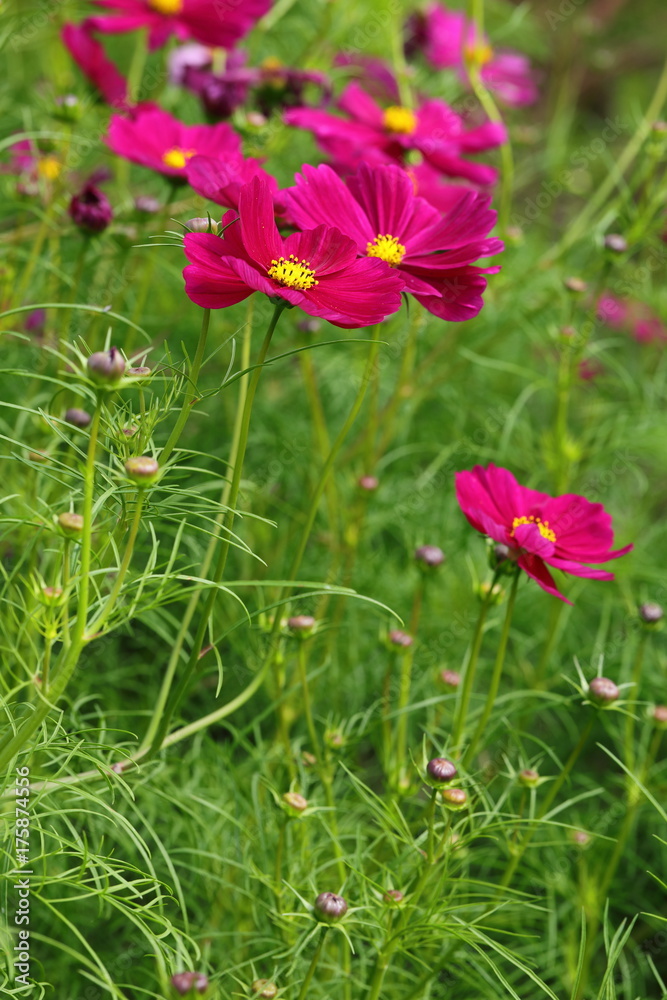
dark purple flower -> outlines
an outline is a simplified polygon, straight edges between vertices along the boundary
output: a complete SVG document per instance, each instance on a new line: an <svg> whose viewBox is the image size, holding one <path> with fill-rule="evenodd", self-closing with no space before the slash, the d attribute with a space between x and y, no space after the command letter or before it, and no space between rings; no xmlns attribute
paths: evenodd
<svg viewBox="0 0 667 1000"><path fill-rule="evenodd" d="M90 234L100 233L106 229L113 219L113 211L109 201L103 192L89 181L78 194L73 196L68 209L70 216L79 229Z"/></svg>

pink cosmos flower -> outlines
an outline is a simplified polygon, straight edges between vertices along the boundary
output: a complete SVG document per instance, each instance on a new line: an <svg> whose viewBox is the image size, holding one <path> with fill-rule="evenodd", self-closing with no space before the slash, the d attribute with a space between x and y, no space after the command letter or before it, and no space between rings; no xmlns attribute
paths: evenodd
<svg viewBox="0 0 667 1000"><path fill-rule="evenodd" d="M85 75L98 90L107 103L119 108L127 107L127 83L114 64L108 59L102 46L91 34L89 29L82 25L66 24L61 33L62 40L75 61Z"/></svg>
<svg viewBox="0 0 667 1000"><path fill-rule="evenodd" d="M114 12L110 15L96 15L88 18L86 24L98 32L109 33L125 32L146 28L149 33L149 46L151 50L162 47L171 35L175 34L182 40L192 39L213 47L231 48L269 9L272 0L164 0L92 0L96 5Z"/></svg>
<svg viewBox="0 0 667 1000"><path fill-rule="evenodd" d="M117 155L171 177L187 179L187 162L197 154L215 157L239 157L241 144L238 136L228 124L188 126L154 105L136 109L132 119L112 115L106 142Z"/></svg>
<svg viewBox="0 0 667 1000"><path fill-rule="evenodd" d="M283 117L287 124L312 131L318 143L333 159L337 167L344 171L354 170L360 163L404 163L408 152L415 149L437 170L447 175L467 178L474 183L492 184L498 173L491 166L469 162L463 155L480 152L496 147L506 141L506 130L501 123L487 122L466 131L463 119L442 100L424 100L416 111L395 104L383 110L357 83L352 83L343 92L337 102L338 107L349 117L344 118L319 109L299 108L288 110Z"/></svg>
<svg viewBox="0 0 667 1000"><path fill-rule="evenodd" d="M514 106L528 105L537 102L539 95L534 74L529 61L524 55L510 50L493 52L487 37L477 38L475 24L460 11L450 11L440 3L432 3L427 8L417 30L418 39L422 41L426 58L437 69L453 68L458 70L459 76L467 83L465 60L466 54L476 59L481 68L480 72L482 80L489 89L497 94L504 103Z"/></svg>
<svg viewBox="0 0 667 1000"><path fill-rule="evenodd" d="M555 497L521 486L508 470L489 464L487 468L480 466L456 474L456 491L458 503L470 524L476 529L509 549L511 558L548 593L570 603L559 591L547 567L552 567L579 577L606 580L614 579L612 572L589 568L586 563L601 564L624 555L633 548L632 543L619 550L611 551L613 541L612 520L601 504L591 502L579 495L571 494Z"/></svg>
<svg viewBox="0 0 667 1000"><path fill-rule="evenodd" d="M619 298L606 291L597 302L597 317L608 326L617 330L624 330L630 333L638 343L649 343L658 342L663 343L667 341L667 329L659 317L645 304L637 301Z"/></svg>
<svg viewBox="0 0 667 1000"><path fill-rule="evenodd" d="M266 181L256 177L240 190L238 214L232 210L223 217L224 236L192 233L185 235L185 252L190 264L184 270L186 295L203 308L222 308L240 302L257 290L341 327L362 327L377 323L399 308L403 280L382 259L358 258L356 244L336 228L322 226L282 238L276 226L270 187Z"/></svg>
<svg viewBox="0 0 667 1000"><path fill-rule="evenodd" d="M415 194L411 179L400 167L392 165L369 166L362 163L357 173L345 182L328 166L311 167L305 164L296 178L297 186L284 191L288 217L300 227L310 228L320 224L337 227L355 241L357 252L363 256L381 259L400 272L407 290L431 312L444 320L461 321L476 315L483 306L481 294L487 284L482 274L498 271L498 267L482 269L470 266L474 261L504 249L502 241L487 238L496 221L496 213L489 208L490 198L471 191L461 196L455 206L443 217L440 212Z"/></svg>

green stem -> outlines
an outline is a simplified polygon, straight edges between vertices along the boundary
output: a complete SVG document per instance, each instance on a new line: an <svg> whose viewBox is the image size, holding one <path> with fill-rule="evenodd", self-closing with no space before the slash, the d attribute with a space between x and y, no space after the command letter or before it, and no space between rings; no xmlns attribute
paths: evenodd
<svg viewBox="0 0 667 1000"><path fill-rule="evenodd" d="M479 654L481 647L486 616L493 596L493 592L497 579L498 574L496 573L489 589L482 601L478 619L469 655L465 669L460 699L457 707L453 729L452 741L455 748L460 748L463 733L467 716Z"/></svg>
<svg viewBox="0 0 667 1000"><path fill-rule="evenodd" d="M305 1000L308 993L308 989L312 980L320 958L327 932L330 929L327 927L323 927L319 941L306 974L302 983L300 991L297 1000Z"/></svg>
<svg viewBox="0 0 667 1000"><path fill-rule="evenodd" d="M625 723L624 748L624 760L629 770L633 770L634 760L634 741L635 719L633 714L627 713ZM636 653L631 677L631 681L633 686L632 691L636 701L637 691L638 693L647 639L647 633L645 630L640 637Z"/></svg>
<svg viewBox="0 0 667 1000"><path fill-rule="evenodd" d="M231 535L248 439L252 410L256 391L269 347L279 318L285 306L284 301L276 305L257 359L256 365L252 373L243 409L239 439L238 457L235 463L229 497L229 505L223 521L222 528L225 534L221 541L220 549L211 587L193 644L188 662L178 685L166 707L151 746L151 754L158 752L166 735L171 719L186 691L197 663L218 591L217 586L223 575L231 542ZM258 676L265 674L263 668Z"/></svg>
<svg viewBox="0 0 667 1000"><path fill-rule="evenodd" d="M519 579L518 567L513 578L507 605L504 623L485 706L472 739L463 758L463 763L466 767L472 759L478 743L485 730L493 710L499 687L507 649L514 606Z"/></svg>
<svg viewBox="0 0 667 1000"><path fill-rule="evenodd" d="M302 692L304 712L314 754L319 762L321 751L318 737L313 718L312 709L307 676L306 645L306 641L300 640L298 652L298 666Z"/></svg>
<svg viewBox="0 0 667 1000"><path fill-rule="evenodd" d="M189 375L188 386L182 406L175 425L160 455L160 464L164 466L167 462L179 439L187 421L197 396L197 384L205 351L210 319L210 309L203 309L202 323L197 347Z"/></svg>
<svg viewBox="0 0 667 1000"><path fill-rule="evenodd" d="M87 631L87 642L96 636L112 611L122 587L131 561L141 520L146 492L140 490L137 495L136 504L132 523L123 558L115 580L104 607L90 625Z"/></svg>
<svg viewBox="0 0 667 1000"><path fill-rule="evenodd" d="M95 476L95 458L99 433L103 397L100 392L91 423L87 455L83 478L83 499L82 514L84 523L82 533L77 608L71 643L63 648L49 693L49 699L42 693L42 702L23 723L14 734L8 733L0 744L0 768L4 768L23 747L51 712L64 692L75 670L83 645L89 602L93 527L92 522Z"/></svg>
<svg viewBox="0 0 667 1000"><path fill-rule="evenodd" d="M505 887L509 885L524 853L538 828L539 822L547 813L570 773L588 740L595 721L595 715L591 714L589 721L582 732L578 742L572 751L563 769L557 779L552 783L551 788L535 817L535 821L527 833L510 862L501 883Z"/></svg>
<svg viewBox="0 0 667 1000"><path fill-rule="evenodd" d="M158 698L147 730L140 747L142 751L150 747L154 739L159 722L167 702L185 639L202 594L202 590L196 590L190 598L173 646ZM202 580L207 577L220 536L221 527L228 504L231 487L231 478L227 477L222 490L214 531L209 541L206 553L199 570L199 576ZM239 379L239 393L236 410L229 460L229 468L236 467L243 415L250 374L248 373ZM254 308L254 298L250 297L244 330L241 357L241 371L245 371L249 368L252 336L252 319Z"/></svg>

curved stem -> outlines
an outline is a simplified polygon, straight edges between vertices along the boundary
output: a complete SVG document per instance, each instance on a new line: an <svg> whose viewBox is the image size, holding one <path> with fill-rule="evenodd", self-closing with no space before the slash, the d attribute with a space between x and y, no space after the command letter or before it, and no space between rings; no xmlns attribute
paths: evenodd
<svg viewBox="0 0 667 1000"><path fill-rule="evenodd" d="M453 729L452 741L455 748L460 746L467 715L479 654L481 647L486 616L491 602L498 575L496 572L489 589L482 601L478 619L468 659L465 670L461 695L457 708Z"/></svg>
<svg viewBox="0 0 667 1000"><path fill-rule="evenodd" d="M91 641L99 631L113 609L125 579L132 557L141 519L145 497L145 492L142 490L138 492L134 515L122 562L104 607L90 625L87 631L86 641Z"/></svg>
<svg viewBox="0 0 667 1000"><path fill-rule="evenodd" d="M472 739L463 757L463 763L466 767L473 756L480 738L485 730L493 710L499 687L503 669L510 630L516 594L519 580L519 571L517 567L512 583L507 605L504 623L485 706Z"/></svg>

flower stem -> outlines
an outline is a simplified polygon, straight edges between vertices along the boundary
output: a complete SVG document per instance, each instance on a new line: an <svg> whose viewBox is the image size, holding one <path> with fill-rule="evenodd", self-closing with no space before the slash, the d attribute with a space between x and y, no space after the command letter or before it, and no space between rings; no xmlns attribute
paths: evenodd
<svg viewBox="0 0 667 1000"><path fill-rule="evenodd" d="M489 589L482 600L478 619L464 674L463 683L460 700L458 704L454 722L452 739L454 747L460 748L463 732L465 726L479 654L481 647L486 616L493 596L493 592L497 579L496 573Z"/></svg>
<svg viewBox="0 0 667 1000"><path fill-rule="evenodd" d="M513 578L507 605L504 623L485 706L472 739L463 757L463 763L466 767L472 759L478 743L485 730L493 710L499 687L506 654L515 600L519 579L519 571L517 567Z"/></svg>
<svg viewBox="0 0 667 1000"><path fill-rule="evenodd" d="M235 463L229 497L229 504L221 526L225 534L222 540L210 591L201 617L188 662L177 687L165 708L150 749L151 755L158 752L165 737L172 717L184 695L197 664L217 594L217 585L223 577L231 541L231 535L242 474L249 432L251 415L256 391L269 347L279 318L285 306L284 303L277 303L275 308L259 353L256 365L251 376L243 408L239 438L238 456Z"/></svg>
<svg viewBox="0 0 667 1000"><path fill-rule="evenodd" d="M122 562L104 607L87 629L87 640L92 639L98 633L112 611L122 587L131 561L141 520L146 492L140 490L137 495L136 504L133 519Z"/></svg>
<svg viewBox="0 0 667 1000"><path fill-rule="evenodd" d="M629 770L632 770L634 765L634 741L635 719L633 713L627 712L625 723L624 746L624 757L625 763ZM640 682L643 663L647 640L647 632L644 630L640 637L636 652L631 678L633 686L633 695L636 697Z"/></svg>
<svg viewBox="0 0 667 1000"><path fill-rule="evenodd" d="M181 410L174 427L160 455L160 465L166 464L178 441L188 419L194 403L197 397L197 384L205 349L210 320L210 309L203 309L202 323L197 347L189 375L189 380Z"/></svg>
<svg viewBox="0 0 667 1000"><path fill-rule="evenodd" d="M319 942L312 957L311 962L302 983L300 991L297 1000L304 1000L307 995L309 987L315 972L320 958L327 932L330 928L323 926Z"/></svg>

